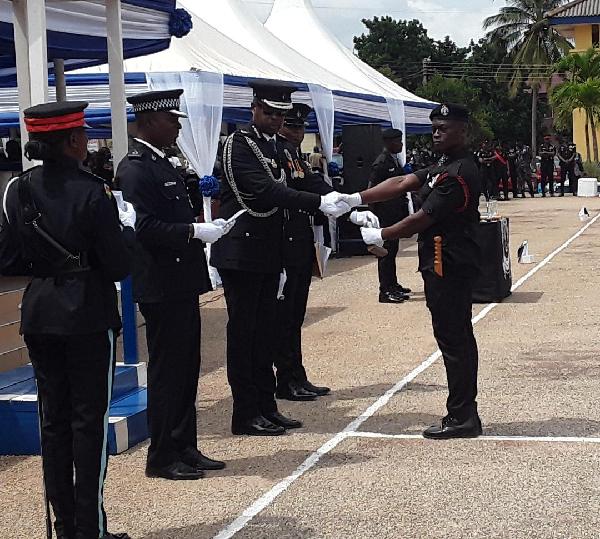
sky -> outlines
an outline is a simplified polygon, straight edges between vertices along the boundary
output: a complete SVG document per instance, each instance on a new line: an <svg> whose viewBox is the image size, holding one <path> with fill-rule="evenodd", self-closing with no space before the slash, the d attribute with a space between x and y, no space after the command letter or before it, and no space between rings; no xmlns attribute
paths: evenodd
<svg viewBox="0 0 600 539"><path fill-rule="evenodd" d="M506 3L501 0L431 0L312 0L313 7L321 21L349 48L353 47L353 36L362 34L366 29L360 19L376 16L388 15L398 19L419 19L427 29L431 38L440 39L448 35L459 45L467 46L471 39L478 39L484 35L481 25L482 21L486 16L494 14ZM254 10L260 20L264 22L268 16L273 0L242 0Z"/></svg>

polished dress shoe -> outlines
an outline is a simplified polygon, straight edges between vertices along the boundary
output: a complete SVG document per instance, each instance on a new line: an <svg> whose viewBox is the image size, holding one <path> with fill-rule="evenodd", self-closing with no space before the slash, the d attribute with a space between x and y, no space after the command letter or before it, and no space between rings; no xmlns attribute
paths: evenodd
<svg viewBox="0 0 600 539"><path fill-rule="evenodd" d="M276 436L285 434L285 428L277 424L275 424L263 416L261 415L243 423L232 423L232 433L236 435L263 436Z"/></svg>
<svg viewBox="0 0 600 539"><path fill-rule="evenodd" d="M221 470L225 468L225 462L212 459L204 455L198 450L192 447L190 447L185 449L181 456L181 461L189 466L198 470Z"/></svg>
<svg viewBox="0 0 600 539"><path fill-rule="evenodd" d="M406 295L391 291L387 291L383 292L380 292L379 297L379 302L382 303L398 304L402 303L407 299Z"/></svg>
<svg viewBox="0 0 600 539"><path fill-rule="evenodd" d="M303 386L305 390L309 391L317 395L318 396L323 396L328 394L332 391L329 387L323 386L317 386L313 385L310 381L307 380L303 382Z"/></svg>
<svg viewBox="0 0 600 539"><path fill-rule="evenodd" d="M159 468L151 468L147 467L145 473L147 477L154 478L162 478L172 480L198 480L205 476L202 471L188 465L181 461L177 461L165 467Z"/></svg>
<svg viewBox="0 0 600 539"><path fill-rule="evenodd" d="M300 421L289 418L283 415L277 411L268 414L264 414L264 416L268 421L285 429L301 428L302 424Z"/></svg>
<svg viewBox="0 0 600 539"><path fill-rule="evenodd" d="M410 294L413 291L409 288L407 288L400 284L396 284L392 289L392 291L397 292L404 295Z"/></svg>
<svg viewBox="0 0 600 539"><path fill-rule="evenodd" d="M476 414L465 421L461 421L451 416L447 416L442 419L441 426L434 426L430 427L423 432L423 437L431 439L473 438L480 436L482 433L482 425L479 417Z"/></svg>
<svg viewBox="0 0 600 539"><path fill-rule="evenodd" d="M313 401L317 398L318 394L307 389L302 384L292 381L286 384L278 385L276 392L276 397L280 399L295 401Z"/></svg>

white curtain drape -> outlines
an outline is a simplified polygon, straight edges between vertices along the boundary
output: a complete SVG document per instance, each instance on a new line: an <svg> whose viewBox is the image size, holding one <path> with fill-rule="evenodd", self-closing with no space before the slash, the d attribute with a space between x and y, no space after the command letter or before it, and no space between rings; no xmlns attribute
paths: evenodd
<svg viewBox="0 0 600 539"><path fill-rule="evenodd" d="M403 133L403 150L401 154L399 154L402 164L406 164L406 117L404 101L400 99L389 97L387 97L386 100L388 111L393 128L400 129Z"/></svg>
<svg viewBox="0 0 600 539"><path fill-rule="evenodd" d="M146 73L148 84L151 90L159 90L180 88L184 90L181 99L181 110L187 114L189 118L180 120L182 127L178 140L178 144L182 152L189 161L197 174L201 178L212 173L217 154L223 111L223 95L224 87L222 74L206 72L175 72L171 73Z"/></svg>
<svg viewBox="0 0 600 539"><path fill-rule="evenodd" d="M317 119L321 141L323 148L323 153L328 162L332 161L333 155L334 131L334 101L332 91L320 85L309 83L308 85L312 103Z"/></svg>

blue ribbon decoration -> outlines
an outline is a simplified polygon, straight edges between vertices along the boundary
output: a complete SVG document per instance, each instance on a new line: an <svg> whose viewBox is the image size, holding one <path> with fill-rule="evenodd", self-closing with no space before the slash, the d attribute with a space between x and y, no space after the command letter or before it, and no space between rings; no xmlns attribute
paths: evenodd
<svg viewBox="0 0 600 539"><path fill-rule="evenodd" d="M199 181L200 189L204 197L209 197L213 198L219 195L220 191L220 185L219 180L215 177L206 175Z"/></svg>
<svg viewBox="0 0 600 539"><path fill-rule="evenodd" d="M181 38L187 35L191 31L193 24L191 15L185 9L177 8L171 13L169 21L169 31L171 35L177 38Z"/></svg>

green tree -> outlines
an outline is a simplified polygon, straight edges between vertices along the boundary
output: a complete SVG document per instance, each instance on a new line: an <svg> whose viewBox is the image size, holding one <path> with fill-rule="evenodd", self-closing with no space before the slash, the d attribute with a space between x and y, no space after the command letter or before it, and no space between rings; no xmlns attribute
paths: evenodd
<svg viewBox="0 0 600 539"><path fill-rule="evenodd" d="M464 61L468 53L468 48L460 48L448 37L441 41L437 41L429 37L427 31L419 20L397 20L387 16L370 19L363 19L363 23L366 27L368 32L354 38L355 49L360 59L367 63L401 86L413 91L422 83L422 68L424 59L429 59L433 61L456 62Z"/></svg>
<svg viewBox="0 0 600 539"><path fill-rule="evenodd" d="M525 78L532 91L531 116L531 138L534 151L537 146L537 126L538 96L541 83L548 80L548 68L572 47L549 23L547 13L565 3L565 0L507 0L508 6L501 8L499 13L484 20L483 27L489 30L487 36L490 40L504 44L510 56L513 68L508 77L508 81L513 95L517 93Z"/></svg>
<svg viewBox="0 0 600 539"><path fill-rule="evenodd" d="M591 48L583 53L571 54L561 59L555 66L555 70L566 78L564 82L553 89L550 96L550 101L555 111L556 122L560 125L572 122L572 112L577 109L582 109L585 114L585 126L586 146L588 161L591 155L590 148L590 130L592 135L593 155L594 162L598 162L598 144L596 128L596 123L600 115L600 53L598 49Z"/></svg>

